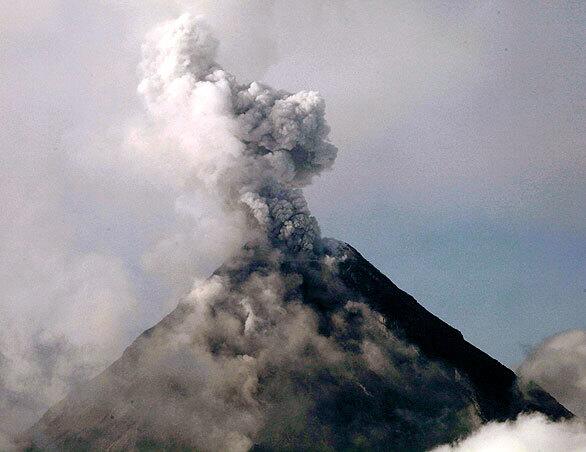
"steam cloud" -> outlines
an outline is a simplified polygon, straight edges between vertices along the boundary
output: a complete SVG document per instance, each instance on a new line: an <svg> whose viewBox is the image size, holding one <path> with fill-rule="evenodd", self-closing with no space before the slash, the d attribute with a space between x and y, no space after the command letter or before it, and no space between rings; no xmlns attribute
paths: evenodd
<svg viewBox="0 0 586 452"><path fill-rule="evenodd" d="M517 372L527 384L535 382L555 397L576 415L586 419L586 330L571 330L550 337L534 348L519 368Z"/></svg>

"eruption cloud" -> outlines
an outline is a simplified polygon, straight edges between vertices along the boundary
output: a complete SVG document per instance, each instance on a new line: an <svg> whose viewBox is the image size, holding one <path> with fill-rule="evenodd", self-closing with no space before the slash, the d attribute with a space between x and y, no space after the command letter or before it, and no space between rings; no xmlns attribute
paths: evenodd
<svg viewBox="0 0 586 452"><path fill-rule="evenodd" d="M183 183L195 185L218 198L228 211L241 212L246 219L246 226L257 233L255 238L284 251L296 253L315 253L319 247L320 231L316 220L311 215L300 188L311 182L312 177L331 167L336 157L337 149L328 140L329 128L325 120L325 103L318 93L303 91L293 94L273 89L256 82L245 85L239 84L232 75L221 68L215 61L218 44L200 18L185 14L175 20L164 23L150 33L143 47L142 78L138 91L143 97L155 128L153 135L179 156Z"/></svg>

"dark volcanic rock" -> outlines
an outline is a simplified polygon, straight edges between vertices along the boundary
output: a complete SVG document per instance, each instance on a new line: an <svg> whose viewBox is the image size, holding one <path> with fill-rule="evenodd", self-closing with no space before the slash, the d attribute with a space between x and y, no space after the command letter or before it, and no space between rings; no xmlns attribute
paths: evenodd
<svg viewBox="0 0 586 452"><path fill-rule="evenodd" d="M197 312L193 303L184 302L154 327L144 332L112 366L80 390L50 409L27 434L21 444L42 449L75 450L216 450L222 448L268 450L298 449L343 450L421 450L454 440L484 421L512 419L522 412L538 411L554 419L572 417L571 413L540 388L521 389L513 372L463 339L462 334L423 308L348 245L334 240L324 240L324 258L279 260L277 274L296 277L298 283L284 293L285 306L299 302L316 320L315 336L284 361L273 360L255 370L254 400L241 400L234 394L221 394L226 407L210 409L200 394L204 379L222 378L204 373L200 365L192 362L191 342L171 347ZM242 290L253 275L270 275L272 263L256 257L243 265L225 265L216 272L235 291ZM228 341L220 336L208 342L209 356L238 356L244 369L252 359L260 362L263 351L226 351ZM222 443L222 432L215 432L215 422L226 431L245 429L247 436ZM330 363L326 354L313 349L332 345L344 357ZM365 366L366 347L371 345L379 357ZM233 416L221 417L226 408L233 409ZM212 309L214 320L223 311ZM241 330L248 328L249 318L245 318ZM324 268L335 261L335 270ZM261 330L275 327L269 322ZM260 420L251 427L251 418Z"/></svg>
<svg viewBox="0 0 586 452"><path fill-rule="evenodd" d="M400 289L349 245L345 244L341 247L352 257L340 263L340 275L347 287L364 297L374 309L379 312L402 333L407 342L416 344L419 349L431 359L446 363L468 378L475 390L475 396L484 420L502 420L514 418L518 413L535 411L543 413L554 419L567 418L573 415L551 396L538 388L525 396L520 393L515 373L482 351L465 340L460 332L429 312L411 296Z"/></svg>

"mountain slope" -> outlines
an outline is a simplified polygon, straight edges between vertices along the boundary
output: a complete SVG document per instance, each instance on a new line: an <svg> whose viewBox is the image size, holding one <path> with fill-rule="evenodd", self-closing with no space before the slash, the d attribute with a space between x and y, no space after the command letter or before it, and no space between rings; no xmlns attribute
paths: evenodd
<svg viewBox="0 0 586 452"><path fill-rule="evenodd" d="M44 449L75 450L248 450L318 449L326 450L421 450L454 440L485 421L511 419L521 412L539 411L556 420L572 414L541 389L520 390L513 372L463 339L462 334L423 308L348 245L328 238L323 243L322 258L274 256L269 250L245 249L242 256L220 268L203 288L198 289L157 325L143 333L108 370L48 411L28 433L22 444Z"/></svg>
<svg viewBox="0 0 586 452"><path fill-rule="evenodd" d="M465 340L460 332L432 314L420 305L412 296L401 290L349 245L345 244L343 248L352 257L341 263L340 275L346 285L369 301L372 307L389 319L403 333L406 340L417 345L419 349L431 359L437 359L446 363L466 376L473 385L484 420L500 420L509 419L519 413L529 411L539 411L555 419L570 417L572 414L545 392L537 388L522 396L519 392L516 375L509 369Z"/></svg>

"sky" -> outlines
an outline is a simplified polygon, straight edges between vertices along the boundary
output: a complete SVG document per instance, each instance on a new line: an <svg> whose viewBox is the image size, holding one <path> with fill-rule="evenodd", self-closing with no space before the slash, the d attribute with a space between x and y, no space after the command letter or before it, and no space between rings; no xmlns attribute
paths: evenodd
<svg viewBox="0 0 586 452"><path fill-rule="evenodd" d="M20 366L6 378L40 381L50 372L50 386L43 386L47 403L64 393L74 379L112 361L141 331L160 320L196 282L209 275L228 256L240 238L234 226L226 223L208 200L194 196L169 173L175 162L142 156L135 125L144 122L144 109L136 92L143 35L155 24L187 10L205 15L220 42L219 62L243 80L260 80L286 90L315 89L325 98L331 139L339 150L334 169L321 175L304 191L325 235L347 241L426 308L463 332L466 339L509 366L519 365L529 348L561 330L586 328L586 192L584 54L586 8L582 2L469 2L347 1L329 2L97 1L40 0L33 5L0 1L0 192L5 203L0 216L0 281L4 290L0 311L0 352ZM38 357L56 351L50 366L37 368Z"/></svg>

